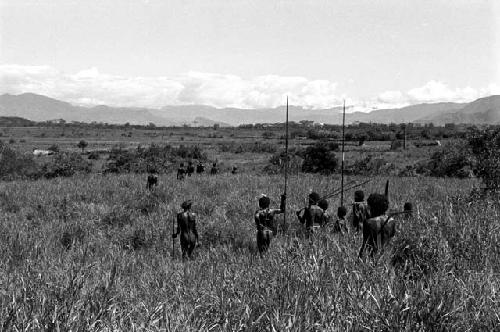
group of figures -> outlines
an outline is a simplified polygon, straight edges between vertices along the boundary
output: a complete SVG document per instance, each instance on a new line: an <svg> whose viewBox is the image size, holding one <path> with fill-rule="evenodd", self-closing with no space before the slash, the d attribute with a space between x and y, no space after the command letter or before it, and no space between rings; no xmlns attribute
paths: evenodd
<svg viewBox="0 0 500 332"><path fill-rule="evenodd" d="M403 211L388 214L389 202L387 192L383 194L374 193L365 201L363 191L359 190L355 192L350 215L347 219L347 208L341 205L337 210L337 219L328 212L328 201L315 192L311 192L308 197L308 205L296 212L298 221L305 226L305 236L312 241L316 235L326 232L343 235L351 232L363 234L363 242L358 254L361 258L367 249L372 256L384 247L395 234L396 224L395 215L402 214L410 217L412 213L412 206L410 202L405 203ZM259 200L259 209L255 214L255 221L257 229L257 245L261 255L267 251L272 239L277 233L277 227L275 215L285 212L286 196L282 195L279 209L270 208L270 199L264 195Z"/></svg>
<svg viewBox="0 0 500 332"><path fill-rule="evenodd" d="M195 167L191 160L185 168L184 163L180 163L180 166L177 171L177 180L183 180L187 177L191 177L194 173L201 174L205 172L205 165L200 162ZM155 169L150 169L149 174L147 180L147 189L151 190L158 185L158 175ZM216 162L214 162L210 171L210 175L215 175L219 174L219 169ZM233 166L231 173L233 174L237 174L237 167Z"/></svg>
<svg viewBox="0 0 500 332"><path fill-rule="evenodd" d="M341 205L337 210L337 215L335 219L328 211L328 201L315 192L311 192L308 196L308 205L296 212L297 219L304 227L306 236L312 243L317 235L325 232L343 235L350 233L358 234L362 231L363 237L362 245L359 251L359 257L363 257L364 251L368 250L372 256L384 247L395 234L396 224L395 215L404 214L408 217L412 215L412 204L408 202L404 204L404 210L400 212L388 213L389 203L387 191L388 183L385 194L372 193L365 202L363 191L359 190L355 192L350 215L347 219L347 208ZM263 195L258 199L258 210L253 214L257 231L256 236L257 247L261 256L269 249L272 239L277 235L278 225L276 216L285 212L286 206L286 195L282 194L279 208L270 208L271 202L269 196ZM177 228L171 237L176 238L180 233L180 241L183 259L192 257L195 247L199 245L199 238L196 226L196 215L191 211L192 201L188 200L181 204L182 212L177 214Z"/></svg>
<svg viewBox="0 0 500 332"><path fill-rule="evenodd" d="M180 166L177 171L177 180L183 180L187 177L191 177L195 172L195 170L197 174L201 174L205 172L205 165L200 161L195 167L193 163L190 160L185 168L184 163L180 163ZM214 162L211 167L210 172L211 175L215 175L219 174L219 169L216 162ZM235 166L234 165L231 171L232 174L237 174L237 167Z"/></svg>

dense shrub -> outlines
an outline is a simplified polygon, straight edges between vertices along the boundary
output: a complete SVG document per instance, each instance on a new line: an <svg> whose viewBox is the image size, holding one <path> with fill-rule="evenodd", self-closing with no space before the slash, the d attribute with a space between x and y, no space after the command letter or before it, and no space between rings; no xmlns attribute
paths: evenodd
<svg viewBox="0 0 500 332"><path fill-rule="evenodd" d="M471 147L476 162L474 167L474 171L477 176L481 177L487 188L492 189L500 189L500 127L495 130L489 130L481 132L479 131L474 131L469 138L469 144Z"/></svg>
<svg viewBox="0 0 500 332"><path fill-rule="evenodd" d="M397 169L395 164L390 162L381 157L373 157L371 154L361 159L356 160L352 163L346 165L344 170L345 174L356 175L392 175L401 173L401 170Z"/></svg>
<svg viewBox="0 0 500 332"><path fill-rule="evenodd" d="M284 172L285 168L286 155L284 149L281 152L273 154L269 160L268 165L265 166L264 171L269 174L276 174L282 172ZM296 173L302 170L302 165L304 160L302 157L304 151L293 148L288 150L288 173Z"/></svg>
<svg viewBox="0 0 500 332"><path fill-rule="evenodd" d="M91 169L91 164L80 155L80 154L72 152L68 152L62 153L56 155L53 161L43 165L41 171L42 175L47 178L63 177L67 177L75 175L77 173L90 173Z"/></svg>
<svg viewBox="0 0 500 332"><path fill-rule="evenodd" d="M88 159L91 160L96 160L100 159L100 155L99 152L95 151L91 151L88 156Z"/></svg>
<svg viewBox="0 0 500 332"><path fill-rule="evenodd" d="M316 173L329 174L335 171L338 165L338 161L334 151L338 151L338 144L334 143L319 142L314 145L307 147L304 153L304 162L302 165L302 172Z"/></svg>
<svg viewBox="0 0 500 332"><path fill-rule="evenodd" d="M273 132L267 131L263 133L262 136L265 139L270 139L274 137L275 136Z"/></svg>
<svg viewBox="0 0 500 332"><path fill-rule="evenodd" d="M176 163L180 160L207 160L206 153L198 146L181 146L177 148L167 145L162 146L153 144L146 148L140 146L135 150L127 150L117 147L112 149L108 158L108 162L104 166L103 173L122 173L126 172L145 173L154 168L158 172L165 172L172 163Z"/></svg>
<svg viewBox="0 0 500 332"><path fill-rule="evenodd" d="M430 161L426 166L428 170L429 175L441 177L443 176L464 178L469 176L473 165L473 162L470 150L465 142L458 142L444 146L433 154Z"/></svg>
<svg viewBox="0 0 500 332"><path fill-rule="evenodd" d="M32 156L33 155L24 155L11 148L0 141L0 179L5 180L11 180L21 178L37 178L39 172L38 167Z"/></svg>

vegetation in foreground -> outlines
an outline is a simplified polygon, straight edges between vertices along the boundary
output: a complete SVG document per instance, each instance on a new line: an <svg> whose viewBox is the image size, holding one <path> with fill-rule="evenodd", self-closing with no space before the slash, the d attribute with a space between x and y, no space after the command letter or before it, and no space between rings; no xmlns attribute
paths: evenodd
<svg viewBox="0 0 500 332"><path fill-rule="evenodd" d="M144 176L131 174L102 176L93 174L79 177L5 183L0 198L0 324L3 330L157 330L180 331L202 330L305 331L330 330L493 330L500 324L500 280L499 197L483 195L474 188L480 185L475 179L391 178L390 208L400 209L406 201L413 201L418 213L409 220L399 219L398 230L391 249L375 259L359 260L357 254L361 240L360 235L350 234L344 237L326 234L311 244L302 238L293 212L302 206L308 190L313 188L325 194L340 186L337 178L309 175L292 176L290 180L287 219L291 224L286 234L275 239L268 254L262 260L256 254L253 215L259 194L268 193L277 205L283 179L278 176L243 175L210 177L194 176L183 182L176 181L173 174L162 175L157 189L152 193L146 192ZM175 211L184 198L194 199L193 209L198 215L202 247L198 248L196 260L183 263L178 259L180 252L176 242L177 259L172 259L171 229ZM381 192L386 178L375 178L364 188L366 193ZM339 204L330 200L331 210Z"/></svg>

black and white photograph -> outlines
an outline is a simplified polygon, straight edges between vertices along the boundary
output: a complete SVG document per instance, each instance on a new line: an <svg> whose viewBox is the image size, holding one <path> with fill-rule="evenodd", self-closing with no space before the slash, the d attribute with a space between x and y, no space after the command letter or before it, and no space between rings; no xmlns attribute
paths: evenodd
<svg viewBox="0 0 500 332"><path fill-rule="evenodd" d="M500 0L0 0L0 331L494 331L500 328Z"/></svg>

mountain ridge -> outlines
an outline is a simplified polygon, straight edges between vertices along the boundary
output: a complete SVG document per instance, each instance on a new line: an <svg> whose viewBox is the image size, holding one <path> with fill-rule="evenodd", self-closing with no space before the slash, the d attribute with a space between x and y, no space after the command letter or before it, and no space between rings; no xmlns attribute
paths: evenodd
<svg viewBox="0 0 500 332"><path fill-rule="evenodd" d="M223 126L233 126L241 124L258 123L272 123L283 122L285 113L285 106L273 108L261 109L216 108L204 105L165 106L159 109L154 109L134 107L114 107L103 105L88 107L75 105L45 96L31 93L25 93L18 95L5 94L0 96L0 116L17 116L36 121L45 121L55 119L63 119L67 121L144 124L152 123L162 126L182 125L201 126L210 126L216 124ZM482 98L469 103L453 103L449 102L417 104L395 109L380 109L365 113L361 112L346 113L346 123L361 122L390 123L419 122L431 122L437 125L448 123L460 123L481 124L485 123L500 124L500 95L494 95ZM321 123L340 124L342 120L342 107L311 110L296 106L289 106L289 121L296 121L307 120Z"/></svg>

